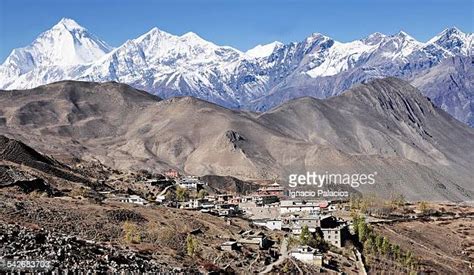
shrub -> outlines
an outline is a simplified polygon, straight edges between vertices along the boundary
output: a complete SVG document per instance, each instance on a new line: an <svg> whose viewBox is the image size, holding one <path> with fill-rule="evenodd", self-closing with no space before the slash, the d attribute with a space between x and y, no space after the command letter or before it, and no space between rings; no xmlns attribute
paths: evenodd
<svg viewBox="0 0 474 275"><path fill-rule="evenodd" d="M364 253L369 254L375 250L374 248L375 248L372 238L368 238L364 243L363 245Z"/></svg>
<svg viewBox="0 0 474 275"><path fill-rule="evenodd" d="M202 199L208 195L208 193L205 189L201 189L198 193L198 198Z"/></svg>
<svg viewBox="0 0 474 275"><path fill-rule="evenodd" d="M426 214L429 210L428 203L426 201L422 201L418 203L418 209L421 213Z"/></svg>
<svg viewBox="0 0 474 275"><path fill-rule="evenodd" d="M387 255L391 250L391 245L387 238L384 237L383 239L382 246L382 250L381 250L384 255Z"/></svg>
<svg viewBox="0 0 474 275"><path fill-rule="evenodd" d="M186 247L188 256L193 257L197 254L199 248L199 244L197 239L190 234L189 233L186 239Z"/></svg>
<svg viewBox="0 0 474 275"><path fill-rule="evenodd" d="M89 190L82 186L78 187L77 187L70 191L69 194L70 197L80 197L87 198L89 195Z"/></svg>
<svg viewBox="0 0 474 275"><path fill-rule="evenodd" d="M188 191L184 188L181 187L177 187L176 192L175 191L177 200L181 201L185 201L189 196Z"/></svg>
<svg viewBox="0 0 474 275"><path fill-rule="evenodd" d="M125 242L128 243L140 243L141 241L141 236L138 228L136 224L132 223L133 222L126 221L123 225L123 237Z"/></svg>

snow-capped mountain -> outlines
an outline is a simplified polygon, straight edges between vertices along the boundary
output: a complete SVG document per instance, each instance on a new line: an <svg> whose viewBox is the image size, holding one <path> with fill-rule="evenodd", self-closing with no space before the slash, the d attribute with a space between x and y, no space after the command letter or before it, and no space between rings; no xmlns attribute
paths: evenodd
<svg viewBox="0 0 474 275"><path fill-rule="evenodd" d="M218 46L205 40L193 33L187 33L181 36L172 35L156 28L153 29L137 38L126 42L94 63L83 67L81 74L76 79L92 81L114 81L127 83L146 90L157 93L164 97L179 95L191 95L222 104L232 101L232 91L226 87L222 75L230 73L229 68L243 56L241 52L230 47Z"/></svg>
<svg viewBox="0 0 474 275"><path fill-rule="evenodd" d="M472 55L472 51L474 46L473 43L473 34L468 34L464 33L457 28L453 27L445 30L436 36L431 39L427 44L432 44L436 45L440 47L448 52L458 55L463 55L465 56Z"/></svg>
<svg viewBox="0 0 474 275"><path fill-rule="evenodd" d="M5 89L29 88L56 81L67 79L102 82L107 81L123 82L165 98L178 95L190 95L228 107L258 110L266 110L295 97L306 96L324 98L336 95L356 84L375 78L394 76L409 80L425 88L429 97L437 99L433 101L447 111L454 110L451 114L460 120L473 125L467 114L471 114L473 103L473 88L462 88L462 97L454 101L445 88L429 88L434 73L442 71L432 69L445 60L456 57L472 58L473 35L465 33L456 28L447 29L426 42L421 42L402 31L393 35L375 33L359 40L348 42L340 42L319 33L314 33L302 41L285 44L278 42L258 46L244 53L231 47L216 45L192 33L177 36L155 28L135 39L129 40L115 49L111 47L71 19L63 19L51 29L43 33L29 46L14 50L0 67L0 88ZM428 73L430 77L424 77L425 81L415 81ZM472 83L471 74L464 74L471 77L464 82ZM458 89L453 89L452 93L461 93ZM455 74L461 70L452 70Z"/></svg>
<svg viewBox="0 0 474 275"><path fill-rule="evenodd" d="M16 84L8 84L15 82L15 79L36 69L41 68L54 66L69 67L92 62L103 56L112 50L111 47L71 19L64 18L50 29L41 34L28 46L22 48L14 49L5 61L0 67L0 73L2 86L6 87L11 86L16 88ZM36 85L40 83L32 83Z"/></svg>
<svg viewBox="0 0 474 275"><path fill-rule="evenodd" d="M283 43L276 41L273 42L268 44L260 45L260 44L253 48L246 51L246 54L251 57L258 58L267 57L272 54L275 50L275 49L284 45Z"/></svg>

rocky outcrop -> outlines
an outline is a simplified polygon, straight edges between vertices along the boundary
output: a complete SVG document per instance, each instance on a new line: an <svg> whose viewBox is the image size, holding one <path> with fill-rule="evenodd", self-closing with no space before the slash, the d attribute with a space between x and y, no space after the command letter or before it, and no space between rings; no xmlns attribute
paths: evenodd
<svg viewBox="0 0 474 275"><path fill-rule="evenodd" d="M196 270L191 269L187 270L174 269L165 263L159 263L151 259L150 255L129 250L123 250L117 247L111 246L105 246L66 235L49 232L43 229L31 229L21 226L1 223L0 228L0 240L2 247L0 250L0 257L4 259L39 260L45 261L47 267L40 269L24 269L24 271L35 272L73 272L112 273L125 272L142 273L146 272L161 273L186 272L196 273ZM20 270L9 270L16 273Z"/></svg>

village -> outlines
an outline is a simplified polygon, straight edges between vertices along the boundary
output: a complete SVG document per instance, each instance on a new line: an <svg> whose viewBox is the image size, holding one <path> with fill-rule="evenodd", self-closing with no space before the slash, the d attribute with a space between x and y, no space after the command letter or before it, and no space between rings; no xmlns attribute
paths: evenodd
<svg viewBox="0 0 474 275"><path fill-rule="evenodd" d="M285 193L285 189L276 181L260 186L255 190L247 194L225 193L210 193L206 182L197 177L180 175L176 170L163 171L164 178L158 179L147 179L142 182L156 189L156 195L146 198L136 194L106 193L106 201L110 201L144 206L152 204L168 207L201 212L220 217L230 224L236 219L242 219L247 221L252 225L253 229L241 233L238 239L224 240L219 248L223 251L238 251L243 247L269 251L274 261L269 266L276 264L288 258L297 260L302 262L327 271L331 271L331 257L325 257L325 254L334 254L329 248L333 248L337 251L344 247L345 242L350 240L351 236L350 221L335 214L339 212L348 212L347 201L307 200L290 199ZM268 232L281 232L286 238L279 243L271 239ZM357 265L363 266L362 261L358 262L357 251L352 251ZM297 241L307 238L306 242Z"/></svg>
<svg viewBox="0 0 474 275"><path fill-rule="evenodd" d="M396 198L390 202L391 206L387 206L387 201L378 204L369 196L365 199L356 198L331 200L316 199L312 200L292 198L281 184L274 180L258 183L247 188L246 192L235 192L218 188L204 177L181 175L178 171L169 169L158 176L137 177L141 191L127 189L123 192L115 190L101 192L105 197L104 202L123 203L141 207L154 206L177 209L211 215L221 218L228 225L244 222L250 225L252 229L239 232L238 237L223 237L218 250L241 254L243 250L263 253L267 260L262 274L268 273L285 261L309 265L319 272L337 273L344 272L357 272L365 275L371 251L380 246L380 257L383 245L395 250L387 261L391 264L398 258L400 270L410 271L419 268L417 263L410 251L400 251L398 245L387 243L388 239L373 232L371 225L422 219L433 217L442 218L439 212L429 208L423 203L411 204L404 202L402 198ZM401 205L402 212L394 210L393 204ZM396 252L401 255L394 259ZM217 182L224 180L218 177Z"/></svg>
<svg viewBox="0 0 474 275"><path fill-rule="evenodd" d="M126 171L115 170L97 163L87 163L82 168L85 172L95 171L95 182L89 186L75 185L62 187L63 193L51 197L37 193L12 195L5 195L10 215L5 217L11 222L36 223L51 229L64 228L94 245L102 245L131 250L146 258L151 256L154 262L177 273L186 271L213 274L217 272L273 274L316 274L320 273L339 274L363 274L394 270L405 274L434 271L440 266L430 261L432 247L418 247L419 239L427 236L431 239L437 238L440 228L449 227L457 235L456 239L438 251L438 260L449 265L446 269L472 270L472 246L469 240L470 227L462 223L473 219L470 207L454 203L408 202L401 196L385 199L368 194L330 200L313 198L292 198L284 181L274 179L262 180L241 180L233 177L213 175L201 176L183 175L172 169L157 173L144 170ZM27 196L33 200L27 208L20 203ZM418 232L413 232L411 224L421 228ZM446 243L440 235L439 242ZM64 222L65 216L71 222Z"/></svg>

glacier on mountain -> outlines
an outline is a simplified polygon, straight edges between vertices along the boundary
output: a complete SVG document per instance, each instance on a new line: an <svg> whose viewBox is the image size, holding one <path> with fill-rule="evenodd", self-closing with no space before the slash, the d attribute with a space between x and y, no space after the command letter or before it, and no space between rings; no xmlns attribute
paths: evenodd
<svg viewBox="0 0 474 275"><path fill-rule="evenodd" d="M41 34L28 46L14 50L0 67L0 89L30 88L65 79L102 82L111 81L123 82L165 98L173 96L193 96L228 107L255 110L267 110L295 97L308 96L323 98L334 96L355 85L376 78L393 76L409 80L418 87L438 105L463 122L473 126L474 96L472 74L467 73L460 65L451 70L454 77L445 76L443 81L436 81L436 75L442 72L437 66L445 66L443 61L452 58L462 58L462 64L472 64L473 35L454 28L448 28L427 42L421 42L402 31L393 35L374 33L363 39L347 42L341 42L319 33L312 34L302 41L285 44L278 42L258 46L245 52L226 46L220 46L205 40L192 32L177 36L155 28L135 39L129 40L117 48L113 48L71 19L64 18L50 29ZM459 79L459 73L464 77L462 88L456 88L451 79ZM451 92L459 94L454 101Z"/></svg>

